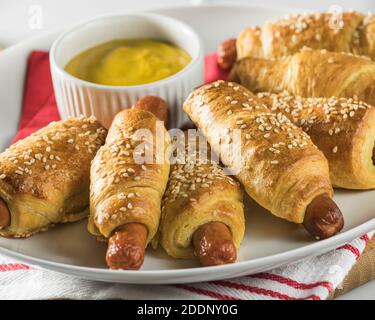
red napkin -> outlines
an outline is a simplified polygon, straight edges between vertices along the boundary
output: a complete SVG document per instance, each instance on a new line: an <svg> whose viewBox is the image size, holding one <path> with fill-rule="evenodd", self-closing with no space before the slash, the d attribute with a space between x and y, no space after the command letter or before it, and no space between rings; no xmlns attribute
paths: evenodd
<svg viewBox="0 0 375 320"><path fill-rule="evenodd" d="M42 51L34 51L29 55L25 84L21 117L18 132L14 138L13 143L27 136L52 122L60 119L57 108L53 90L49 64L49 56L48 52ZM227 79L228 73L220 69L216 62L216 53L205 56L205 83L211 82L220 79Z"/></svg>

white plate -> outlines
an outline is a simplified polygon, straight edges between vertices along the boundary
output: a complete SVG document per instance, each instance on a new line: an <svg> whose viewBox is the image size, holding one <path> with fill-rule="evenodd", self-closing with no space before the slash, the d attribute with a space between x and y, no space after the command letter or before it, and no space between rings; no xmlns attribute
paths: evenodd
<svg viewBox="0 0 375 320"><path fill-rule="evenodd" d="M105 245L95 240L86 230L86 221L60 226L27 239L21 240L0 238L0 252L21 260L46 268L89 279L113 282L146 284L194 282L228 278L262 271L312 255L323 253L367 232L375 228L374 200L375 191L362 192L344 191L336 191L335 199L341 208L346 220L346 226L342 233L330 239L318 242L312 241L305 231L299 227L276 218L267 213L253 202L249 200L247 217L246 236L240 249L238 262L230 265L200 268L196 261L171 260L161 249L155 251L148 249L144 265L141 271L113 271L106 268L104 261ZM156 11L185 21L199 32L206 46L206 52L215 50L218 43L224 39L234 36L244 27L253 24L260 24L266 19L286 14L286 9L234 6L203 6L205 7L171 8ZM1 112L0 123L0 150L5 147L16 132L21 106L23 83L27 56L32 49L48 49L53 41L61 30L55 30L21 43L0 53L0 108Z"/></svg>

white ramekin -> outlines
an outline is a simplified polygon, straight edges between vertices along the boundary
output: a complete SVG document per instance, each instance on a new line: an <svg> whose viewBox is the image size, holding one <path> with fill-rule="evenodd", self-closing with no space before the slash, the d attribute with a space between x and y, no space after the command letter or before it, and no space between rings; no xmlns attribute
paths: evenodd
<svg viewBox="0 0 375 320"><path fill-rule="evenodd" d="M184 100L193 89L203 83L204 61L202 42L194 30L185 24L175 19L160 15L148 13L138 13L136 14L108 15L93 19L77 26L59 36L52 45L50 53L50 61L53 83L59 112L62 118L81 115L89 116L94 115L105 127L109 127L115 114L121 110L130 107L140 98L147 95L155 95L164 99L170 104L170 127L179 127L188 119L182 110L182 104ZM96 45L112 40L124 38L147 38L163 40L173 43L188 52L192 58L191 62L180 72L162 80L144 85L124 86L118 86L100 85L79 79L67 73L64 68L69 61L77 54Z"/></svg>

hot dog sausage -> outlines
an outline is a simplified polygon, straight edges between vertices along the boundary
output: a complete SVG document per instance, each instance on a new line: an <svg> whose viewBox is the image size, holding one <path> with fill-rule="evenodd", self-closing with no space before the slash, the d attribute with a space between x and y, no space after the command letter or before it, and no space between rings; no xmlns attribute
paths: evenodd
<svg viewBox="0 0 375 320"><path fill-rule="evenodd" d="M133 108L136 108L148 111L153 113L159 120L164 121L164 124L167 129L168 127L168 114L169 108L167 103L162 99L156 96L145 96L137 101Z"/></svg>
<svg viewBox="0 0 375 320"><path fill-rule="evenodd" d="M4 228L7 227L10 223L10 212L6 202L2 199L0 197L0 228Z"/></svg>
<svg viewBox="0 0 375 320"><path fill-rule="evenodd" d="M109 239L106 257L107 265L113 269L123 269L138 270L143 264L148 231L144 225L139 223L128 223L116 229L114 233ZM145 110L153 113L159 120L164 121L164 125L168 126L168 104L162 99L155 96L145 96L137 101L133 108Z"/></svg>
<svg viewBox="0 0 375 320"><path fill-rule="evenodd" d="M148 230L143 224L137 223L128 223L118 228L109 239L106 257L107 265L112 269L122 269L137 270L143 265Z"/></svg>
<svg viewBox="0 0 375 320"><path fill-rule="evenodd" d="M344 219L342 214L340 210L336 204L326 193L322 195L318 196L306 207L305 216L303 224L306 230L314 237L318 240L323 239L330 237L339 232L343 228L344 224Z"/></svg>
<svg viewBox="0 0 375 320"><path fill-rule="evenodd" d="M235 262L237 255L236 248L232 240L232 235L226 224L219 222L209 222L199 227L193 234L193 245L195 250L195 254L199 257L201 264L205 266L220 265Z"/></svg>
<svg viewBox="0 0 375 320"><path fill-rule="evenodd" d="M219 45L217 52L217 62L220 68L224 70L227 70L231 69L235 62L237 58L236 43L236 39L231 38L225 41Z"/></svg>

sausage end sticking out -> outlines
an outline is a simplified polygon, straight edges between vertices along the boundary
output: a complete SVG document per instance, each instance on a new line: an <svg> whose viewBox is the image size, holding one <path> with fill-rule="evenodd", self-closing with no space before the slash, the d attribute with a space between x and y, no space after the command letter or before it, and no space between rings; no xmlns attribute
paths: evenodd
<svg viewBox="0 0 375 320"><path fill-rule="evenodd" d="M372 152L372 161L375 166L375 147L374 145Z"/></svg>
<svg viewBox="0 0 375 320"><path fill-rule="evenodd" d="M344 224L344 219L342 214L340 210L335 203L326 193L322 195L318 196L307 206L305 214L305 218L303 224L305 228L312 236L318 240L328 238L334 235L339 232L343 228Z"/></svg>
<svg viewBox="0 0 375 320"><path fill-rule="evenodd" d="M2 199L0 197L0 229L9 226L10 222L10 212L6 202Z"/></svg>
<svg viewBox="0 0 375 320"><path fill-rule="evenodd" d="M217 50L217 62L220 68L224 70L230 70L233 66L237 58L236 43L236 39L232 38L225 41L220 44Z"/></svg>
<svg viewBox="0 0 375 320"><path fill-rule="evenodd" d="M220 222L209 222L199 227L193 234L193 245L196 253L202 265L207 266L226 264L235 262L237 255L236 248L232 240L232 235L228 227L224 224Z"/></svg>
<svg viewBox="0 0 375 320"><path fill-rule="evenodd" d="M137 101L135 105L132 107L135 108L145 110L150 112L154 114L159 120L164 122L165 127L168 128L168 114L169 108L167 103L162 99L156 96L145 96Z"/></svg>
<svg viewBox="0 0 375 320"><path fill-rule="evenodd" d="M148 231L144 225L139 223L128 223L118 228L110 238L108 244L106 259L107 264L111 269L115 269L138 270L143 264Z"/></svg>

